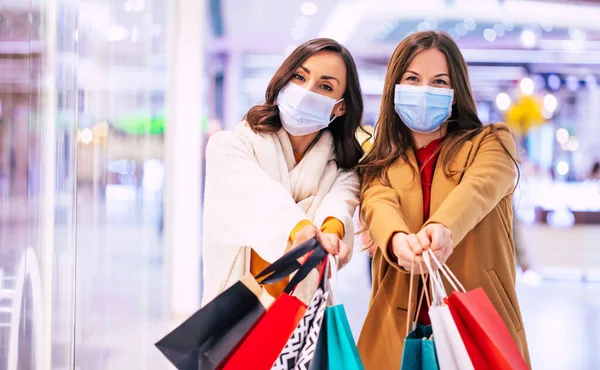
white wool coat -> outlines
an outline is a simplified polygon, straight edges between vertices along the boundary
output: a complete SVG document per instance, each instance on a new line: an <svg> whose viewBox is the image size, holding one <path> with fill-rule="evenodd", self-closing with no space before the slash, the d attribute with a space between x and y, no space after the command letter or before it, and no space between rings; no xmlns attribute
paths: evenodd
<svg viewBox="0 0 600 370"><path fill-rule="evenodd" d="M345 228L344 241L352 251L354 238L353 216L359 201L360 182L355 171L343 170L336 165L332 135L327 131L323 131L318 140L306 153L302 160L296 164L288 134L282 129L275 133L256 134L243 122L238 125L236 132L217 132L210 137L206 150L206 171L203 226L203 305L209 302L221 292L250 271L250 252L252 248L270 264L282 256L288 247L290 232L301 220L308 219L319 228L327 217L335 217L343 223ZM307 303L316 289L317 274L313 273L297 288L294 294Z"/></svg>

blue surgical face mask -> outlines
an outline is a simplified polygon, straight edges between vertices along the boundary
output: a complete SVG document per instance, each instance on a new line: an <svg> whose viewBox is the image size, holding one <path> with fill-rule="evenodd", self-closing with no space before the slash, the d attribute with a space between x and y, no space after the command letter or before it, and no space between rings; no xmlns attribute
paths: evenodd
<svg viewBox="0 0 600 370"><path fill-rule="evenodd" d="M406 126L415 132L422 133L430 133L438 130L443 123L451 116L454 90L445 88L438 88L427 86L418 86L399 84L395 86L395 96L394 98L395 110Z"/></svg>
<svg viewBox="0 0 600 370"><path fill-rule="evenodd" d="M294 82L290 82L281 89L277 97L277 103L279 110L280 119L285 130L290 134L294 136L302 136L317 132L327 127L337 117L332 115L333 109L337 103L344 99L337 100L318 94L293 83Z"/></svg>

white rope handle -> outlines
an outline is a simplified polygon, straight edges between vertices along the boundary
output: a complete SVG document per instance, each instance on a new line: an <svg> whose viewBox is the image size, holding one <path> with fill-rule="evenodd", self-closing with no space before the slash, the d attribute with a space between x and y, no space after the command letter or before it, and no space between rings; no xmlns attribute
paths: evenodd
<svg viewBox="0 0 600 370"><path fill-rule="evenodd" d="M333 255L329 254L327 263L323 278L326 279L326 288L329 292L329 295L332 305L338 305L336 294L337 286L337 277L339 265L339 261L338 257ZM331 277L328 275L331 274Z"/></svg>
<svg viewBox="0 0 600 370"><path fill-rule="evenodd" d="M454 289L454 290L459 291L459 290L465 293L466 293L466 290L454 274L445 263L442 267L442 265L434 254L435 253L429 253L429 255L433 260L435 262L439 269L450 283ZM457 288L460 287L460 289Z"/></svg>
<svg viewBox="0 0 600 370"><path fill-rule="evenodd" d="M422 255L426 266L429 272L429 277L431 281L432 292L436 298L440 297L445 299L447 296L446 292L438 272L437 274L433 269L431 264L430 255L433 254L428 251L430 250L425 250ZM443 302L443 299L436 299L436 301Z"/></svg>

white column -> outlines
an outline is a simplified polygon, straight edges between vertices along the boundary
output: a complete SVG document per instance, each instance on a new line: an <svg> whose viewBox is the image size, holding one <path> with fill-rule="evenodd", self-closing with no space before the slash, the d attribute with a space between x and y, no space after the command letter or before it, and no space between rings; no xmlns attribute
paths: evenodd
<svg viewBox="0 0 600 370"><path fill-rule="evenodd" d="M46 8L42 9L45 16L45 46L43 84L42 90L43 98L42 132L40 173L41 179L41 210L40 239L41 279L44 285L43 292L43 323L39 323L34 319L33 326L43 325L43 330L36 329L36 333L41 331L42 338L35 338L34 342L39 340L43 343L41 357L36 363L45 369L50 369L52 364L52 339L54 271L55 245L54 246L55 225L56 160L56 125L57 91L56 77L57 71L57 20L58 9L56 0L45 1Z"/></svg>
<svg viewBox="0 0 600 370"><path fill-rule="evenodd" d="M204 35L206 34L206 16L205 1L169 0L167 29L168 33L168 53L167 60L168 78L166 94L167 118L165 138L165 159L167 166L167 175L164 218L165 226L165 258L167 269L168 308L175 317L188 315L199 308L201 276L200 271L201 241L200 231L201 223L201 154L202 142L200 125L201 119L203 72Z"/></svg>

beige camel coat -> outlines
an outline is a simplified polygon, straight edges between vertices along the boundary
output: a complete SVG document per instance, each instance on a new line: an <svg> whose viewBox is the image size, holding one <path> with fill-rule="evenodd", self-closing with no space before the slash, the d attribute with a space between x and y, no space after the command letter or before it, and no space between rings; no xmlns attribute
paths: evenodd
<svg viewBox="0 0 600 370"><path fill-rule="evenodd" d="M424 224L439 223L451 230L455 250L446 262L467 290L482 287L503 319L528 364L529 357L525 334L515 288L515 249L513 239L513 217L512 198L516 177L516 167L490 129L486 129L463 145L451 167L456 170L467 170L450 178L445 177L441 166L442 158L438 160L433 178L431 201L431 218ZM410 165L400 159L390 167L388 171L391 187L376 181L366 189L361 210L373 239L379 247L375 252L373 264L373 286L369 310L358 344L358 348L367 370L399 369L406 330L406 320L409 298L409 274L389 257L387 249L392 236L397 232L416 233L423 227L423 206L421 184L418 178L414 176ZM496 125L503 143L515 157L517 152L515 142L508 128L503 125ZM417 168L415 153L411 150L408 154L410 164ZM446 281L447 294L453 291ZM413 296L413 304L418 300Z"/></svg>

